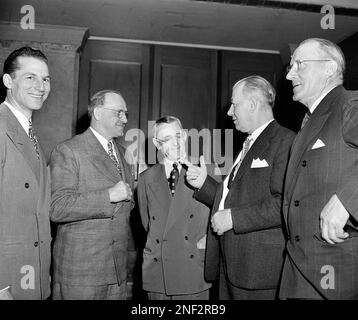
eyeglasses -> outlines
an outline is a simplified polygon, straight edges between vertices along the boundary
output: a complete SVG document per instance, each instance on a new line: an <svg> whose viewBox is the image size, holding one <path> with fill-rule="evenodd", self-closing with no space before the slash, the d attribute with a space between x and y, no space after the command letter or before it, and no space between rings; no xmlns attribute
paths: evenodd
<svg viewBox="0 0 358 320"><path fill-rule="evenodd" d="M176 135L172 136L168 136L163 139L161 139L155 138L156 141L162 144L168 143L174 141L174 140L178 141L182 139L184 137L184 133L182 132L177 133Z"/></svg>
<svg viewBox="0 0 358 320"><path fill-rule="evenodd" d="M103 109L110 110L115 112L117 117L120 119L123 118L124 114L125 116L128 120L129 112L122 109L121 110L111 109L113 108L100 107Z"/></svg>
<svg viewBox="0 0 358 320"><path fill-rule="evenodd" d="M292 69L292 68L296 66L296 72L300 71L302 67L302 64L308 62L322 62L333 61L330 59L307 59L303 60L295 60L294 63L287 66L286 70L286 74L288 74Z"/></svg>

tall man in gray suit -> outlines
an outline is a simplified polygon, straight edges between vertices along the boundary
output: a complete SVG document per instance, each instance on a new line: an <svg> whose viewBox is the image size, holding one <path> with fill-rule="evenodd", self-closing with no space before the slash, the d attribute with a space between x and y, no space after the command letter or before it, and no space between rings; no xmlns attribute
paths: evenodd
<svg viewBox="0 0 358 320"><path fill-rule="evenodd" d="M59 224L57 230L53 252L53 299L126 299L126 272L129 214L134 205L132 194L134 180L131 167L126 160L125 149L118 142L116 138L123 135L128 115L126 104L121 94L116 91L105 90L97 93L91 98L88 110L91 120L90 128L82 134L60 144L55 148L51 156L52 192L51 220Z"/></svg>
<svg viewBox="0 0 358 320"><path fill-rule="evenodd" d="M32 113L41 108L50 91L50 79L47 59L41 51L28 47L24 47L12 52L5 61L3 69L3 82L7 90L6 100L0 105L0 160L1 164L0 179L0 290L7 288L14 299L46 299L50 294L50 281L49 274L51 257L50 250L51 241L49 213L50 199L50 175L47 169L45 157L32 127Z"/></svg>
<svg viewBox="0 0 358 320"><path fill-rule="evenodd" d="M280 292L280 298L317 299L358 299L358 240L357 236L358 214L358 93L345 90L342 85L345 66L344 56L339 47L332 42L322 39L309 39L302 42L293 54L287 79L292 81L293 89L293 99L305 105L308 110L301 129L293 145L287 171L284 196L284 216L288 231L287 256L285 262Z"/></svg>
<svg viewBox="0 0 358 320"><path fill-rule="evenodd" d="M219 299L262 300L274 300L277 296L280 276L283 263L283 254L285 242L282 226L281 208L284 176L288 160L289 150L294 137L294 133L278 124L274 119L272 110L275 99L275 91L271 84L263 78L258 76L251 76L237 82L233 87L232 102L228 114L233 119L236 129L248 135L230 173L222 184L218 184L206 174L206 167L201 158L201 167L195 167L188 163L187 181L198 189L194 196L199 200L212 206L211 228L208 233L205 270L206 280L212 280L219 278Z"/></svg>

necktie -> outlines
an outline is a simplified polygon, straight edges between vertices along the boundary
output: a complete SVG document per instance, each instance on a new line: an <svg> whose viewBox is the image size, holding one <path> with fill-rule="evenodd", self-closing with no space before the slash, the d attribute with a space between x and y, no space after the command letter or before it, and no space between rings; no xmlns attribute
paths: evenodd
<svg viewBox="0 0 358 320"><path fill-rule="evenodd" d="M171 195L174 196L175 192L175 189L179 178L179 174L178 165L177 163L173 163L173 170L172 170L168 179L170 191L171 191Z"/></svg>
<svg viewBox="0 0 358 320"><path fill-rule="evenodd" d="M32 141L38 158L39 158L39 150L37 138L33 131L32 122L31 118L30 120L29 118L29 137L31 141Z"/></svg>
<svg viewBox="0 0 358 320"><path fill-rule="evenodd" d="M305 115L302 121L301 128L302 129L305 125L309 119L311 115L311 114L310 110L308 110Z"/></svg>
<svg viewBox="0 0 358 320"><path fill-rule="evenodd" d="M252 139L251 135L249 135L244 142L243 148L241 154L239 162L238 162L232 170L229 177L228 185L228 189L230 189L233 183L234 179L235 176L244 158L249 150Z"/></svg>
<svg viewBox="0 0 358 320"><path fill-rule="evenodd" d="M119 173L121 173L121 168L119 163L116 157L115 157L113 148L112 141L109 141L107 145L108 147L108 153L112 161L115 165Z"/></svg>

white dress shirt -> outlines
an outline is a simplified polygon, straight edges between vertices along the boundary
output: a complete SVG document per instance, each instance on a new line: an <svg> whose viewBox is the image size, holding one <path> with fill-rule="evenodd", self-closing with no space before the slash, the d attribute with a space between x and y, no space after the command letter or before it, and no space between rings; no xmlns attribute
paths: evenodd
<svg viewBox="0 0 358 320"><path fill-rule="evenodd" d="M224 203L226 198L229 191L228 187L228 182L230 175L231 171L235 168L236 164L240 161L241 155L243 148L242 148L241 152L240 152L235 161L230 171L230 172L225 179L223 183L223 192L219 206L218 210L223 210L224 208ZM251 142L249 148L250 149L256 140L259 136L265 129L274 119L271 119L251 133ZM235 177L234 175L233 180Z"/></svg>
<svg viewBox="0 0 358 320"><path fill-rule="evenodd" d="M106 152L107 154L108 152L108 143L110 142L112 145L113 152L115 157L117 157L116 158L118 162L118 159L114 145L112 140L109 141L100 134L94 129L91 126L90 128L91 130Z"/></svg>

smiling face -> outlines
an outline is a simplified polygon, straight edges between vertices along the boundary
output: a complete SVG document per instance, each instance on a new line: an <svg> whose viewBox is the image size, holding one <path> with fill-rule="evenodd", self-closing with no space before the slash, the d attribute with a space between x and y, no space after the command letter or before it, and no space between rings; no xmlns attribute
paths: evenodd
<svg viewBox="0 0 358 320"><path fill-rule="evenodd" d="M160 150L164 157L172 161L176 161L185 157L185 150L186 134L182 129L177 122L172 122L170 123L162 123L158 125L155 131L155 137L153 138L153 142L159 151Z"/></svg>
<svg viewBox="0 0 358 320"><path fill-rule="evenodd" d="M251 133L253 130L253 115L252 102L250 98L250 94L243 90L244 84L242 83L237 85L233 88L232 99L231 97L232 103L229 110L227 114L232 117L234 124L236 129L244 133Z"/></svg>
<svg viewBox="0 0 358 320"><path fill-rule="evenodd" d="M48 96L50 89L50 78L47 64L42 60L33 57L19 56L17 62L18 67L12 75L5 74L3 78L4 85L7 87L7 97L10 103L17 109L29 117L31 116L33 110L39 110Z"/></svg>
<svg viewBox="0 0 358 320"><path fill-rule="evenodd" d="M123 111L119 117L118 111L122 110L127 112L126 104L123 98L119 95L113 92L108 92L110 93L106 93L103 105L96 107L97 127L98 131L108 140L109 140L115 137L123 136L125 126L128 121L127 117Z"/></svg>
<svg viewBox="0 0 358 320"><path fill-rule="evenodd" d="M318 60L327 59L319 49L319 43L312 41L308 41L299 46L295 51L291 59L290 65L293 65L286 78L292 82L293 88L293 100L298 101L310 108L314 102L318 99L326 88L328 84L327 66L329 62L327 61L320 61L302 62L299 70L297 70L297 65L294 61L301 60Z"/></svg>

